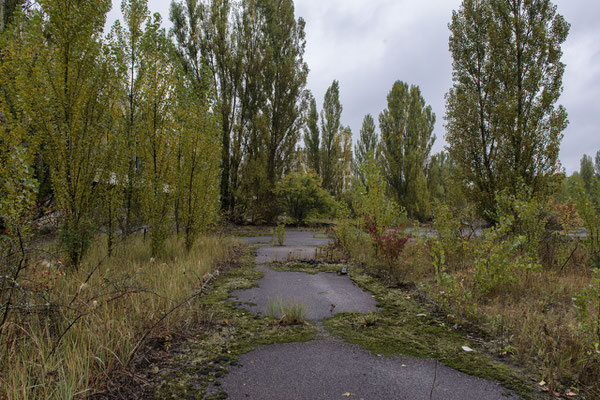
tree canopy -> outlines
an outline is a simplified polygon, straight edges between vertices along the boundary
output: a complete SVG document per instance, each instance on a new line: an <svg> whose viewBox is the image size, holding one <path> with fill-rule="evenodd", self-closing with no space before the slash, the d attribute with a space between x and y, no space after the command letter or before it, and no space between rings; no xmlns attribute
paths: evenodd
<svg viewBox="0 0 600 400"><path fill-rule="evenodd" d="M567 125L566 109L556 104L562 91L562 79L565 67L561 60L562 54L561 46L567 38L569 26L550 0L529 1L525 0L464 0L459 10L453 12L449 45L453 60L453 86L447 96L447 140L449 153L458 166L459 176L466 194L488 218L493 219L496 192L517 187L522 183L532 188L532 195L548 193L553 179L559 170L559 148L563 131Z"/></svg>

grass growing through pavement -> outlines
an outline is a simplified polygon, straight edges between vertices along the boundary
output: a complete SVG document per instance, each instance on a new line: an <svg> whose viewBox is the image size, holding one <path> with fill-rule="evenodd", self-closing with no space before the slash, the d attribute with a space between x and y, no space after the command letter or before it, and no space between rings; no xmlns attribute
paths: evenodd
<svg viewBox="0 0 600 400"><path fill-rule="evenodd" d="M540 244L538 259L543 267L536 269L522 268L506 275L512 279L483 294L480 292L482 277L483 267L494 267L511 258L502 251L503 241L491 248L487 238L453 239L449 250L442 253L435 237L416 241L408 244L399 260L392 267L382 266L366 236L357 234L345 254L353 262L364 266L385 285L418 288L418 292L452 320L462 325L475 326L494 346L494 353L518 363L526 369L535 381L545 383L541 388L551 393L556 392L571 398L576 394L581 398L600 398L600 354L598 350L598 336L591 335L590 320L582 318L577 299L587 292L593 293L594 282L585 241L559 233L551 235ZM600 301L595 301L593 297L587 295L588 316L600 315Z"/></svg>
<svg viewBox="0 0 600 400"><path fill-rule="evenodd" d="M284 300L278 297L275 299L268 298L268 316L273 319L276 320L279 325L296 325L305 323L306 311L304 305L288 300Z"/></svg>
<svg viewBox="0 0 600 400"><path fill-rule="evenodd" d="M468 374L500 382L504 387L514 390L525 399L533 398L531 387L522 371L492 358L480 344L465 332L457 329L441 316L436 315L413 298L410 292L400 289L388 289L378 281L361 271L359 267L350 267L350 278L362 288L374 294L380 308L379 312L367 314L353 313L341 313L325 321L325 326L330 333L347 341L361 346L376 354L389 356L404 355L437 359L448 366ZM477 350L469 353L463 350L463 345Z"/></svg>
<svg viewBox="0 0 600 400"><path fill-rule="evenodd" d="M285 325L272 323L272 318L256 315L236 308L236 303L228 298L232 291L254 287L263 274L255 268L249 252L239 268L232 269L215 280L212 291L200 300L202 314L208 317L202 324L198 335L188 340L179 347L178 352L165 363L160 366L160 371L149 378L159 383L154 393L155 398L201 398L211 399L226 398L226 394L219 390L220 378L233 366L237 365L237 356L252 350L254 346L281 343L309 341L315 337L315 328L308 324Z"/></svg>
<svg viewBox="0 0 600 400"><path fill-rule="evenodd" d="M492 357L480 343L466 332L459 329L442 316L437 315L414 298L411 291L386 287L377 279L365 273L359 266L351 265L349 269L350 278L360 287L373 293L380 311L373 313L341 313L324 321L324 325L329 332L345 341L358 345L376 354L389 356L404 355L437 359L448 366L468 374L500 382L503 386L516 392L524 399L534 398L532 387L521 370ZM314 264L293 262L274 264L270 267L276 270L311 273L330 272L339 272L342 265L324 263ZM476 350L470 353L463 350L464 345Z"/></svg>

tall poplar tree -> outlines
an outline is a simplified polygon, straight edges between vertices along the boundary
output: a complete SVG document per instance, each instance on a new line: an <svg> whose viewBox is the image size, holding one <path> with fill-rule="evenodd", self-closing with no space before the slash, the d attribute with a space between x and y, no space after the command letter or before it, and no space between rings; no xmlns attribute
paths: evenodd
<svg viewBox="0 0 600 400"><path fill-rule="evenodd" d="M580 169L579 173L584 185L586 191L591 194L595 186L595 170L594 163L591 156L585 154L580 161Z"/></svg>
<svg viewBox="0 0 600 400"><path fill-rule="evenodd" d="M386 178L390 187L401 206L405 207L409 216L423 218L428 216L429 208L429 197L425 171L431 149L435 139L433 132L436 118L430 106L426 105L418 86L411 86L398 80L393 86L387 97L388 108L379 115L381 135L383 164Z"/></svg>
<svg viewBox="0 0 600 400"><path fill-rule="evenodd" d="M177 160L176 155L177 144L174 129L175 124L173 112L175 101L175 76L170 57L171 43L168 39L164 28L160 28L161 16L155 13L146 26L142 40L142 59L139 72L140 98L140 122L139 126L140 138L141 179L144 190L142 190L142 204L145 216L150 226L152 256L157 256L161 254L168 233L170 213L176 187L174 173Z"/></svg>
<svg viewBox="0 0 600 400"><path fill-rule="evenodd" d="M324 188L328 190L332 195L336 195L336 166L339 160L341 149L341 139L340 135L341 123L341 116L343 109L339 99L339 82L335 79L326 92L324 99L323 108L321 112L321 174Z"/></svg>
<svg viewBox="0 0 600 400"><path fill-rule="evenodd" d="M148 21L150 16L146 0L124 0L120 6L124 21L124 28L118 20L113 27L109 39L117 56L117 63L119 67L125 89L123 102L126 106L123 115L122 133L125 153L123 157L127 160L126 174L123 180L125 184L125 207L123 229L126 234L131 233L139 219L135 214L140 207L139 180L139 165L140 151L139 147L140 113L139 107L140 97L140 82L138 78L139 71L142 60L142 41L144 30L144 26Z"/></svg>
<svg viewBox="0 0 600 400"><path fill-rule="evenodd" d="M187 75L178 70L174 109L175 123L178 140L177 171L175 178L175 184L178 203L178 215L185 238L185 246L188 251L192 248L199 234L204 232L216 222L219 208L219 190L221 133L218 118L212 110L214 105L212 101L208 90L203 93L197 91ZM205 73L205 79L209 80L209 74Z"/></svg>
<svg viewBox="0 0 600 400"><path fill-rule="evenodd" d="M207 65L212 77L212 82L218 102L222 131L222 147L221 178L220 190L222 209L228 210L231 202L231 137L238 111L237 98L241 77L241 66L239 60L239 53L236 46L232 13L234 5L230 0L209 0L205 2L200 0L190 0L188 1L174 1L171 6L170 18L173 23L173 33L176 43L177 54L184 66L184 70L193 78L200 91L204 90L203 65Z"/></svg>
<svg viewBox="0 0 600 400"><path fill-rule="evenodd" d="M379 143L379 139L376 130L375 122L373 116L369 114L364 117L360 133L359 142L355 145L353 171L355 176L363 186L366 186L366 180L361 165L366 164L368 160L368 156L371 152L377 161L379 159L377 150Z"/></svg>
<svg viewBox="0 0 600 400"><path fill-rule="evenodd" d="M315 98L311 95L309 96L310 100L310 105L305 127L304 138L306 157L307 166L318 174L320 174L320 132L318 123L319 121L319 117Z"/></svg>
<svg viewBox="0 0 600 400"><path fill-rule="evenodd" d="M563 131L567 125L567 113L563 107L556 105L562 90L562 79L565 67L561 60L562 54L561 46L567 38L570 26L557 11L556 6L549 0L464 0L459 10L454 12L449 26L451 33L449 44L453 60L453 86L447 96L447 140L451 158L456 162L466 195L479 206L480 211L488 218L494 219L496 192L506 189L511 191L523 184L531 188L531 195L542 195L548 192L559 168L558 153Z"/></svg>
<svg viewBox="0 0 600 400"><path fill-rule="evenodd" d="M341 156L338 163L338 173L336 179L338 183L337 188L337 192L341 194L348 190L352 182L352 163L353 159L352 142L352 133L351 128L348 126L342 128L340 133L341 139Z"/></svg>
<svg viewBox="0 0 600 400"><path fill-rule="evenodd" d="M266 143L266 153L267 157L266 172L272 190L276 182L293 160L302 125L303 99L304 90L308 74L308 66L303 60L306 43L304 29L305 23L302 18L296 20L293 0L258 0L258 6L265 19L263 30L266 61L264 65L262 88L265 94L265 104L262 110L268 124Z"/></svg>
<svg viewBox="0 0 600 400"><path fill-rule="evenodd" d="M37 99L31 116L43 133L45 145L45 159L48 163L57 206L65 214L59 236L68 253L72 266L77 267L90 243L94 230L94 211L99 197L96 183L108 182L110 173L105 168L106 158L111 156L107 144L112 137L108 104L114 101L115 96L111 82L111 65L107 61L101 38L107 14L112 4L107 0L94 1L40 0L39 5L43 20L42 25L34 25L43 30L31 33L40 40L37 47L40 51L37 68L31 77L43 92Z"/></svg>

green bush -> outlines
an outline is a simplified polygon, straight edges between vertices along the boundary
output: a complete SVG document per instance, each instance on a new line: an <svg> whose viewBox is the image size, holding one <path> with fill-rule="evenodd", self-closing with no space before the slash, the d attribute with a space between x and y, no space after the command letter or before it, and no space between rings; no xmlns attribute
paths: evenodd
<svg viewBox="0 0 600 400"><path fill-rule="evenodd" d="M333 211L335 202L329 193L321 187L321 181L318 175L312 172L304 174L300 173L292 173L283 178L276 188L275 193L282 207L291 218L298 224L304 224L309 216L316 213L321 214L329 214Z"/></svg>
<svg viewBox="0 0 600 400"><path fill-rule="evenodd" d="M530 189L521 186L516 195L505 192L501 192L496 196L497 208L497 217L498 225L502 225L507 234L520 237L520 244L523 251L530 257L537 260L539 253L539 248L546 229L549 214L547 210L546 203L532 196Z"/></svg>
<svg viewBox="0 0 600 400"><path fill-rule="evenodd" d="M275 229L275 233L277 238L277 241L279 246L283 246L285 242L286 237L285 224L280 222Z"/></svg>
<svg viewBox="0 0 600 400"><path fill-rule="evenodd" d="M585 243L589 250L590 254L590 263L593 267L600 268L600 204L598 204L598 199L594 198L587 193L582 185L578 185L575 189L575 197L577 209L580 216L583 221L586 231ZM600 193L600 181L597 185Z"/></svg>
<svg viewBox="0 0 600 400"><path fill-rule="evenodd" d="M600 360L600 269L594 269L592 283L573 298L574 304L577 310L578 316L580 323L580 329L587 335L592 338L591 342L595 348L589 349L589 353Z"/></svg>

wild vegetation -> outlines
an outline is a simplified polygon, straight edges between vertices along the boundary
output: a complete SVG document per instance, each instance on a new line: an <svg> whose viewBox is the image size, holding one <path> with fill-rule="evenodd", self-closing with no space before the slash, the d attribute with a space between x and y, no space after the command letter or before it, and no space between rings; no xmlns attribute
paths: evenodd
<svg viewBox="0 0 600 400"><path fill-rule="evenodd" d="M220 224L278 224L274 232L280 246L285 242L285 224L307 225L317 220L333 225L337 251L381 284L416 292L416 297L448 320L477 330L498 354L525 366L544 389L600 397L600 153L582 158L580 170L567 178L557 159L568 113L559 103L564 69L561 47L571 28L551 1L463 0L450 21L449 49L453 59L453 84L447 96L445 151L431 155L436 117L418 86L396 80L387 96L387 105L377 118L366 115L354 149L351 129L344 124L340 82L333 80L320 105L307 88L305 21L295 15L293 0L174 0L169 17L173 27L167 32L160 14L151 14L146 0L123 0L121 21L104 30L111 1L17 0L0 2L0 314L0 398L79 398L96 394L114 371L125 369L148 342L169 348L175 332L210 319L195 307L219 266L238 255L234 241L208 233ZM267 330L223 305L220 313L261 331L261 341L285 328L304 337L309 328L283 326L303 322L303 309L274 299L271 310L281 319ZM332 319L328 325L341 333L343 324L396 333L395 314L379 321L376 316ZM228 275L232 283L251 284L252 269L247 265ZM218 286L212 296L228 296L228 291Z"/></svg>

